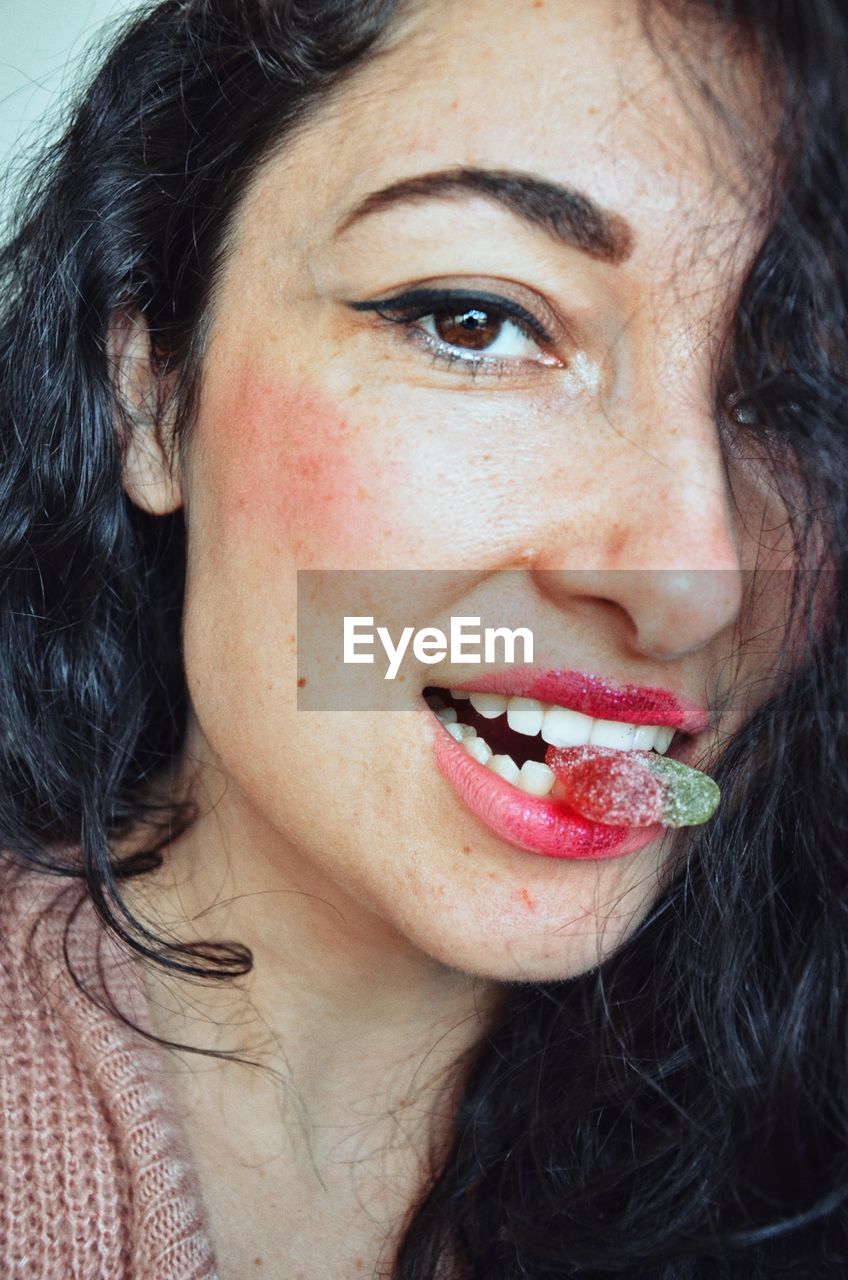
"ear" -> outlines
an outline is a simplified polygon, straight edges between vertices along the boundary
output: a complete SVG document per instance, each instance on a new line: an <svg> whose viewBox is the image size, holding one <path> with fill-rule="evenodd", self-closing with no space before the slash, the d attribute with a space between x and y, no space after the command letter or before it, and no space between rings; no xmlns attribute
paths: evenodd
<svg viewBox="0 0 848 1280"><path fill-rule="evenodd" d="M130 432L125 451L123 485L125 491L134 504L153 515L165 515L177 510L183 503L175 456L172 414L162 410L167 401L166 389L154 366L149 330L143 315L135 310L116 313L112 318L109 331L108 351L114 386L123 406Z"/></svg>

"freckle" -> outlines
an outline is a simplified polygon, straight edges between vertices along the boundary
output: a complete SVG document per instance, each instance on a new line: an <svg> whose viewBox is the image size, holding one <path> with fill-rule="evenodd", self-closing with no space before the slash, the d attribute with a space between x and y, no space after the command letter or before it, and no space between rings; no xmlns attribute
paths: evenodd
<svg viewBox="0 0 848 1280"><path fill-rule="evenodd" d="M520 890L520 896L529 910L535 910L536 904L526 887Z"/></svg>
<svg viewBox="0 0 848 1280"><path fill-rule="evenodd" d="M471 846L467 845L462 847L462 852L465 854L471 854L472 850Z"/></svg>
<svg viewBox="0 0 848 1280"><path fill-rule="evenodd" d="M450 110L456 110L459 104L458 99L454 99L450 105Z"/></svg>
<svg viewBox="0 0 848 1280"><path fill-rule="evenodd" d="M610 563L615 564L622 555L625 549L627 540L627 531L616 521L611 528L606 549L607 558Z"/></svg>
<svg viewBox="0 0 848 1280"><path fill-rule="evenodd" d="M259 1256L254 1259L254 1264L255 1266L259 1266L263 1265L262 1260Z"/></svg>
<svg viewBox="0 0 848 1280"><path fill-rule="evenodd" d="M304 688L307 683L307 677L300 677L297 681L297 688Z"/></svg>
<svg viewBox="0 0 848 1280"><path fill-rule="evenodd" d="M357 395L361 389L361 384L357 384L350 389L348 393L351 396Z"/></svg>
<svg viewBox="0 0 848 1280"><path fill-rule="evenodd" d="M360 1258L355 1260L355 1266L357 1271L362 1271L364 1267L364 1260Z"/></svg>
<svg viewBox="0 0 848 1280"><path fill-rule="evenodd" d="M290 644L295 644L296 642L296 636L293 634L288 637L288 639Z"/></svg>

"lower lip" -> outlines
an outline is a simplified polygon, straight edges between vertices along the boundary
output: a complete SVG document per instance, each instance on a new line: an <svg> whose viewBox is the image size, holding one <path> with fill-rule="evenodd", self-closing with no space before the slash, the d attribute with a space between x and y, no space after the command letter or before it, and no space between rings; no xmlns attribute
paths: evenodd
<svg viewBox="0 0 848 1280"><path fill-rule="evenodd" d="M466 807L498 837L524 851L551 858L580 860L617 858L636 852L661 835L665 829L658 825L646 828L620 828L594 823L548 800L527 795L472 758L454 738L438 725L434 740L434 748L438 769L451 784Z"/></svg>

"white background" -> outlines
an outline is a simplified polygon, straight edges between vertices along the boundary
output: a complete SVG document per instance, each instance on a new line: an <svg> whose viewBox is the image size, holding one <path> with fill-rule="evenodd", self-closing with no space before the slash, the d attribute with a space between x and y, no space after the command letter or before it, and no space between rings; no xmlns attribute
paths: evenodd
<svg viewBox="0 0 848 1280"><path fill-rule="evenodd" d="M106 34L109 26L139 6L140 0L0 0L0 221L6 210L17 180L16 169L38 140L55 132L63 111L67 111L68 95L80 81L91 41Z"/></svg>

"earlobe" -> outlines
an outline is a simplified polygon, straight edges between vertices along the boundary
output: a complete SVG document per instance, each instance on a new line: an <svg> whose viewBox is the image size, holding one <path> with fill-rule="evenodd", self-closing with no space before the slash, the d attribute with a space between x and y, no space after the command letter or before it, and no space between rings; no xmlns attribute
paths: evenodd
<svg viewBox="0 0 848 1280"><path fill-rule="evenodd" d="M153 515L165 515L177 510L183 503L174 450L171 414L162 410L167 396L152 359L149 330L143 315L136 310L117 313L110 324L108 350L114 385L122 406L128 431L123 466L123 488L135 505Z"/></svg>

